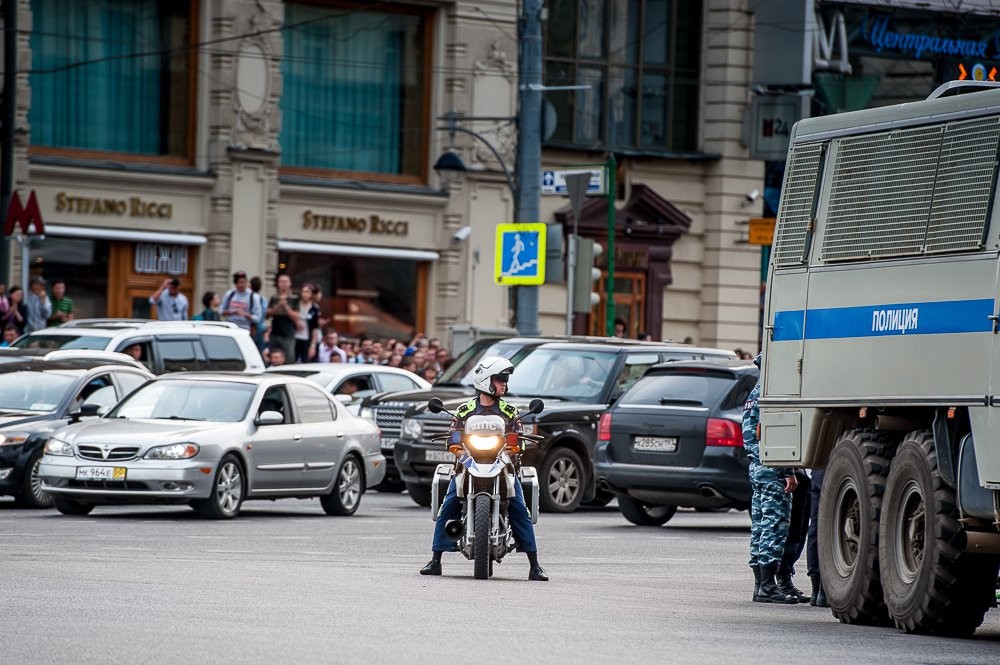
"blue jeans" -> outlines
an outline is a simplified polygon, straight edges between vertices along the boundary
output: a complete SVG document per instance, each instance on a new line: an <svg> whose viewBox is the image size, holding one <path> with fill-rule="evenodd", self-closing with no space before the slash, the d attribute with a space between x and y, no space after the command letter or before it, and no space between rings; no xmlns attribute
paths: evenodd
<svg viewBox="0 0 1000 665"><path fill-rule="evenodd" d="M507 512L511 528L520 551L525 552L538 552L532 522L525 503L523 493L519 479L515 478L515 496L513 500L509 500ZM456 551L456 542L449 539L445 533L445 527L448 521L459 519L461 515L461 504L457 494L455 478L453 477L449 485L448 490L440 508L435 526L432 548L433 552L443 552Z"/></svg>

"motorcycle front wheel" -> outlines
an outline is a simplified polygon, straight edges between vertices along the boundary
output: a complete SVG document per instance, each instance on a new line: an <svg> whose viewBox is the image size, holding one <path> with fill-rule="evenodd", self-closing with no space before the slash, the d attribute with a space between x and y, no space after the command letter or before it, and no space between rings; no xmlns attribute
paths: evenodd
<svg viewBox="0 0 1000 665"><path fill-rule="evenodd" d="M474 539L473 543L474 559L474 579L488 579L491 565L490 540L491 508L489 496L481 495L475 497L473 513L474 525Z"/></svg>

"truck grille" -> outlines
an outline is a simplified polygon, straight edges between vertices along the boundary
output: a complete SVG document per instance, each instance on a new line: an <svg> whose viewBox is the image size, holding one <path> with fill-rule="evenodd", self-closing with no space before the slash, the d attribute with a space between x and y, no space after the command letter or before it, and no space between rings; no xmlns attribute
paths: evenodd
<svg viewBox="0 0 1000 665"><path fill-rule="evenodd" d="M398 402L387 402L373 407L374 419L380 429L384 438L399 438L401 431L401 426L404 414L409 404Z"/></svg>
<svg viewBox="0 0 1000 665"><path fill-rule="evenodd" d="M88 459L106 461L122 461L132 459L136 457L140 449L139 445L113 446L105 450L102 446L85 444L78 445L78 454L82 457Z"/></svg>

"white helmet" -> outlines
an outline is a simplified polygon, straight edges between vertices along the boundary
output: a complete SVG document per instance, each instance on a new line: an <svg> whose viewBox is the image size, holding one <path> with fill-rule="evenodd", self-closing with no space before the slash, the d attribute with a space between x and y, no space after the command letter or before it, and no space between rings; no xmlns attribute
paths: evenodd
<svg viewBox="0 0 1000 665"><path fill-rule="evenodd" d="M513 371L514 367L512 363L507 359L497 356L491 356L482 359L477 365L473 372L473 382L476 390L491 396L495 396L495 391L491 378L498 375L503 375L504 379L508 378Z"/></svg>

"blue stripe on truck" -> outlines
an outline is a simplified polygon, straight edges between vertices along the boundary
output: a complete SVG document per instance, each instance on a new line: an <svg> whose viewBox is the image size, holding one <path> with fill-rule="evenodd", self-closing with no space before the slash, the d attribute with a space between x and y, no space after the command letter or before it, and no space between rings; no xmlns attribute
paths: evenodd
<svg viewBox="0 0 1000 665"><path fill-rule="evenodd" d="M774 317L773 341L791 341L807 339L828 339L904 335L941 334L991 332L993 324L988 317L996 312L994 299L884 304L855 307L778 311Z"/></svg>

